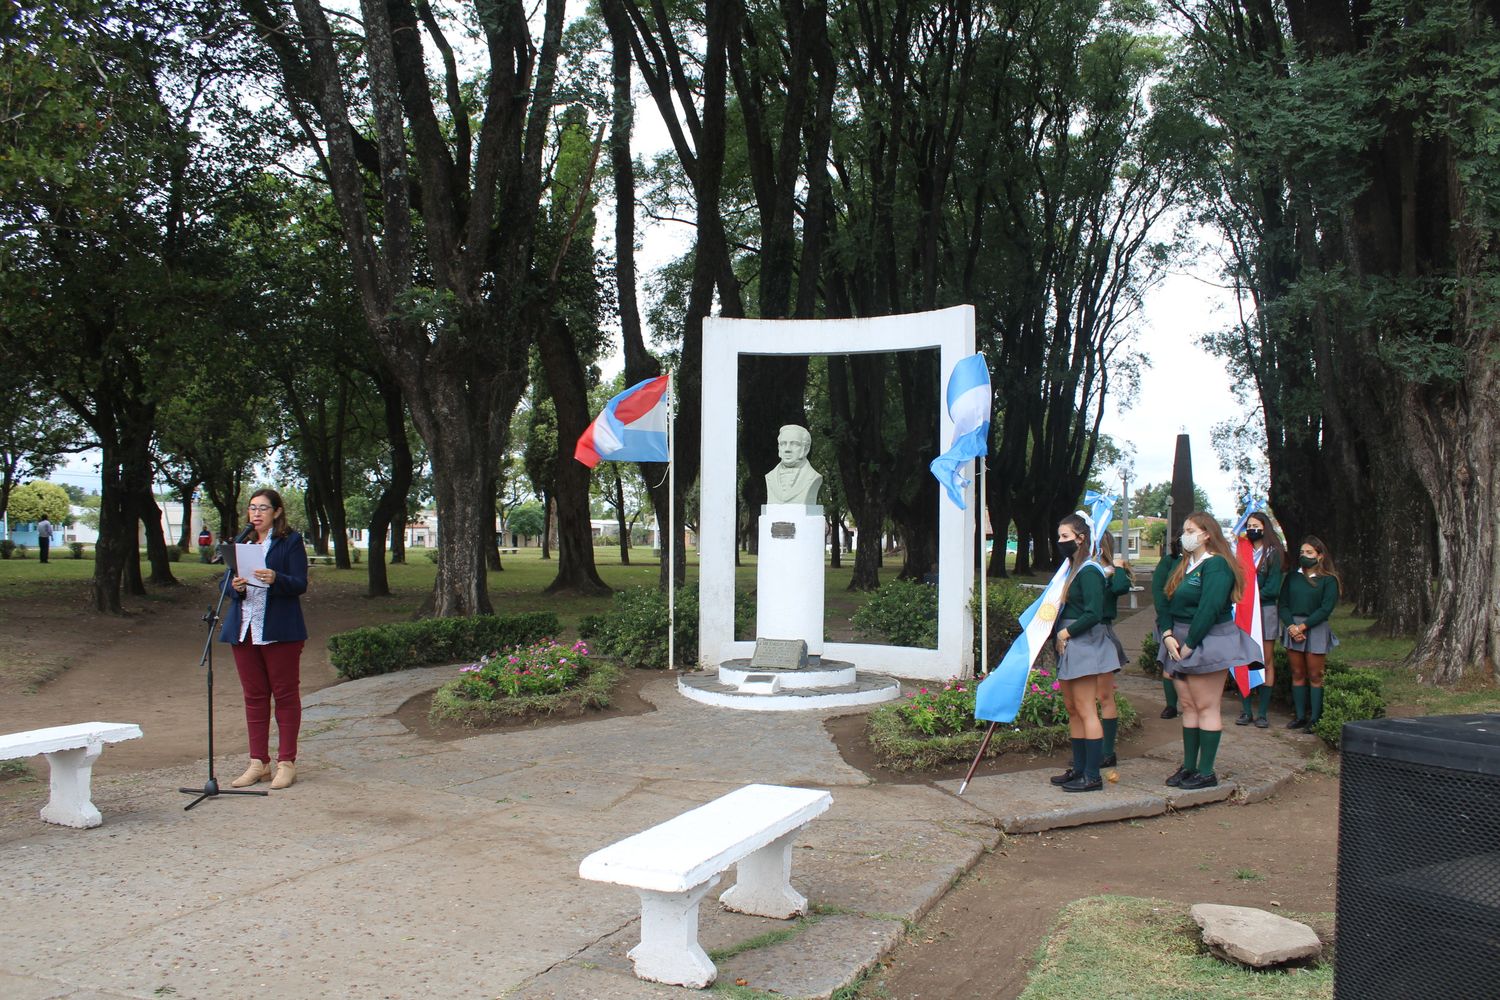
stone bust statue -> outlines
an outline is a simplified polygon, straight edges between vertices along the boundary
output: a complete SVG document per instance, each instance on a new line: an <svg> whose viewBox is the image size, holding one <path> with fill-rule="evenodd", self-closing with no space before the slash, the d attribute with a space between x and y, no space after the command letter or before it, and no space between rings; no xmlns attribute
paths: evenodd
<svg viewBox="0 0 1500 1000"><path fill-rule="evenodd" d="M778 436L778 453L782 461L766 475L767 504L790 504L817 505L823 477L806 461L811 445L811 434L806 428L796 425L781 426Z"/></svg>

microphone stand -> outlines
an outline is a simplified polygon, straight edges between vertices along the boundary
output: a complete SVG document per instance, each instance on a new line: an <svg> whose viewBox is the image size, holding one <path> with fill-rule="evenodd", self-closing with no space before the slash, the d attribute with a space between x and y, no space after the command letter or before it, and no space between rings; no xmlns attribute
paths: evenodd
<svg viewBox="0 0 1500 1000"><path fill-rule="evenodd" d="M178 790L182 793L197 796L183 808L188 811L204 800L222 795L249 795L268 796L265 790L221 788L215 775L214 764L213 681L212 650L222 608L228 591L227 578L220 583L218 599L201 620L207 623L207 631L204 648L199 665L205 668L207 696L208 772L206 783L201 787L183 787ZM234 549L231 543L221 543L219 547L220 554L226 566L226 573L234 572Z"/></svg>

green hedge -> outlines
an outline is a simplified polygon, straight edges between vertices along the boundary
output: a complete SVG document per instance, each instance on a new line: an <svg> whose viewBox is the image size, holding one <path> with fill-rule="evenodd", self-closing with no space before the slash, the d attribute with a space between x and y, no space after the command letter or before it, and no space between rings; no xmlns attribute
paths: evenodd
<svg viewBox="0 0 1500 1000"><path fill-rule="evenodd" d="M1332 748L1339 748L1342 729L1345 723L1385 717L1386 701L1381 677L1375 672L1353 667L1337 661L1329 661L1325 667L1324 682L1324 700L1322 714L1312 731Z"/></svg>
<svg viewBox="0 0 1500 1000"><path fill-rule="evenodd" d="M872 712L867 723L866 736L871 748L883 766L894 770L915 771L972 760L979 747L989 723L977 721L976 728L959 734L930 736L915 731L905 724L897 710L898 704L889 704ZM993 758L1007 751L1022 750L1050 752L1068 744L1069 728L1065 722L1054 726L1026 727L998 726L986 751L986 758ZM1139 725L1139 715L1125 696L1116 693L1119 716L1119 731L1122 735Z"/></svg>
<svg viewBox="0 0 1500 1000"><path fill-rule="evenodd" d="M555 635L560 628L557 616L551 612L533 612L507 616L486 615L462 618L444 618L394 623L356 629L330 636L328 642L330 661L341 678L350 679L430 665L471 661L490 651L533 642Z"/></svg>
<svg viewBox="0 0 1500 1000"><path fill-rule="evenodd" d="M594 654L612 657L625 667L643 669L663 669L667 667L667 604L665 594L656 587L636 587L615 592L609 612L580 616L579 633ZM677 590L674 609L676 624L674 635L676 660L679 667L694 667L697 661L699 604L696 587L681 587ZM735 600L735 634L748 629L753 618L753 608L747 595L737 593Z"/></svg>

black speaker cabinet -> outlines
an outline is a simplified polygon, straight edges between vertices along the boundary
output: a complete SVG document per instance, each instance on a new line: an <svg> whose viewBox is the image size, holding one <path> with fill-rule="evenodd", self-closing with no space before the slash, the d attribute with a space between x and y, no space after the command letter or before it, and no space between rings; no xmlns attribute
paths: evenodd
<svg viewBox="0 0 1500 1000"><path fill-rule="evenodd" d="M1369 720L1344 726L1342 737L1337 890L1335 1000L1495 1000L1500 997L1500 714Z"/></svg>

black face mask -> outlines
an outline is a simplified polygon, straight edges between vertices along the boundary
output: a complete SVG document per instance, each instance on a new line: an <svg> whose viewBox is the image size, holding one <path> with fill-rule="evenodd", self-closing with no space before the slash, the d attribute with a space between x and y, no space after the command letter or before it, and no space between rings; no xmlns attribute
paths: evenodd
<svg viewBox="0 0 1500 1000"><path fill-rule="evenodd" d="M1066 560L1071 560L1078 549L1078 543L1074 540L1058 542L1058 549L1061 556Z"/></svg>
<svg viewBox="0 0 1500 1000"><path fill-rule="evenodd" d="M1264 530L1256 528L1249 528L1246 532L1246 537L1253 542L1260 542L1264 537Z"/></svg>
<svg viewBox="0 0 1500 1000"><path fill-rule="evenodd" d="M1317 566L1320 560L1316 557L1304 556L1299 556L1299 563L1304 568L1313 568Z"/></svg>

